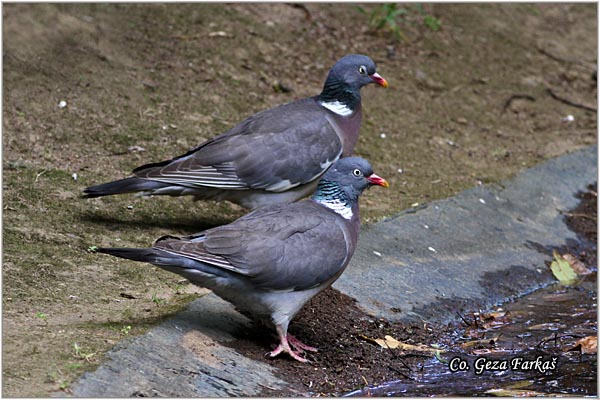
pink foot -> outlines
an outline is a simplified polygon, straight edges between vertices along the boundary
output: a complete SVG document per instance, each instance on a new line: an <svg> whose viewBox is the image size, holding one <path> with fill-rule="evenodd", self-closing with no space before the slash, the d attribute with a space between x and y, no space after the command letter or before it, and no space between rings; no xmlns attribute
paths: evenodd
<svg viewBox="0 0 600 400"><path fill-rule="evenodd" d="M310 362L308 360L298 354L299 352L310 351L317 351L317 349L310 346L307 346L291 335L287 335L287 323L284 325L277 325L276 327L280 342L276 349L269 353L266 353L271 357L275 357L282 353L287 353L293 358L301 362ZM294 347L294 351L290 346L290 343Z"/></svg>
<svg viewBox="0 0 600 400"><path fill-rule="evenodd" d="M269 354L270 357L275 357L280 354L284 352L289 354L290 356L298 361L303 362L307 362L309 361L298 354L298 353L292 350L289 346L290 345L286 343L287 346L282 345L284 344L279 344L277 348L271 352L266 354Z"/></svg>
<svg viewBox="0 0 600 400"><path fill-rule="evenodd" d="M292 335L288 333L287 337L289 344L297 350L303 350L313 352L318 352L318 349L314 347L306 345Z"/></svg>

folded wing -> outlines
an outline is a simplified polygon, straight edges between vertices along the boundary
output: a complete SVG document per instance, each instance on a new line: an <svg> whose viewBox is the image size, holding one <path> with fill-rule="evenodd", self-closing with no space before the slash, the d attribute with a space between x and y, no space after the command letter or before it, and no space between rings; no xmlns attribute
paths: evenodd
<svg viewBox="0 0 600 400"><path fill-rule="evenodd" d="M274 192L282 192L314 180L321 176L327 168L342 155L342 144L334 128L313 99L306 99L259 113L247 119L228 132L209 141L186 154L170 161L142 166L134 171L136 176L166 183L192 187L208 187L224 189L261 189Z"/></svg>
<svg viewBox="0 0 600 400"><path fill-rule="evenodd" d="M210 229L199 235L180 239L170 238L161 239L155 244L156 248L221 268L250 279L258 288L275 291L303 290L320 285L337 275L345 266L349 250L346 233L338 218L330 213L314 213L313 207L320 207L309 201L295 203L292 207L272 208L268 211L257 210L227 226Z"/></svg>

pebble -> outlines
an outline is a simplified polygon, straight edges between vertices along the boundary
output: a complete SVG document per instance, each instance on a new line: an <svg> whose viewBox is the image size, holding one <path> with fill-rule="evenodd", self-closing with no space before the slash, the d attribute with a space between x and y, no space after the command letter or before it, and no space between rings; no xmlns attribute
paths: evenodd
<svg viewBox="0 0 600 400"><path fill-rule="evenodd" d="M566 117L562 118L562 121L569 123L574 121L575 119L573 115L567 115Z"/></svg>

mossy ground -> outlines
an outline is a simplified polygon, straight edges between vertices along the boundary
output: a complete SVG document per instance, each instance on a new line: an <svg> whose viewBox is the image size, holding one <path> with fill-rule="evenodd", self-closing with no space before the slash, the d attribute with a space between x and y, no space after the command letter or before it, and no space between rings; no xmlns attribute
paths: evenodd
<svg viewBox="0 0 600 400"><path fill-rule="evenodd" d="M79 196L81 188L122 177L143 163L171 158L224 131L254 112L319 92L329 67L345 53L362 53L371 56L390 85L387 90L368 86L363 92L364 122L356 153L371 160L376 172L390 181L390 190L369 191L361 201L363 221L371 223L417 203L443 198L480 183L497 182L539 162L596 142L596 113L555 100L547 89L579 104L596 105L597 13L595 4L438 4L424 6L442 22L442 29L433 33L422 24L422 16L412 5L402 27L406 40L398 43L386 32L371 32L355 4L307 4L304 8L285 4L4 4L3 11L3 394L7 396L44 396L67 387L81 372L95 368L104 353L125 336L140 334L206 291L185 286L178 277L155 268L86 252L89 246L146 246L164 234L186 234L233 220L245 211L231 204L194 203L189 198L143 198L124 196L83 201ZM291 93L273 89L277 83L292 89ZM562 120L568 115L575 117L573 123ZM363 5L369 11L378 5Z"/></svg>

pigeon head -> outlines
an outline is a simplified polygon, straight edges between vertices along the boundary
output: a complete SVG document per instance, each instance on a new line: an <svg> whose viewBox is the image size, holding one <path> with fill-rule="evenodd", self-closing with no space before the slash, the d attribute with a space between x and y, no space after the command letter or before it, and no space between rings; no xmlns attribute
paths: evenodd
<svg viewBox="0 0 600 400"><path fill-rule="evenodd" d="M361 193L366 189L374 185L386 187L389 187L388 182L374 173L370 164L367 160L357 157L347 157L339 160L331 166L320 180L316 191L312 197L312 199L332 209L348 219L352 216L352 206L356 204Z"/></svg>
<svg viewBox="0 0 600 400"><path fill-rule="evenodd" d="M350 110L353 111L360 102L360 89L364 86L371 83L375 83L383 87L388 87L387 81L376 72L376 66L372 59L363 55L352 54L343 57L332 67L325 82L323 90L319 96L319 100L323 105L336 103L344 106Z"/></svg>

